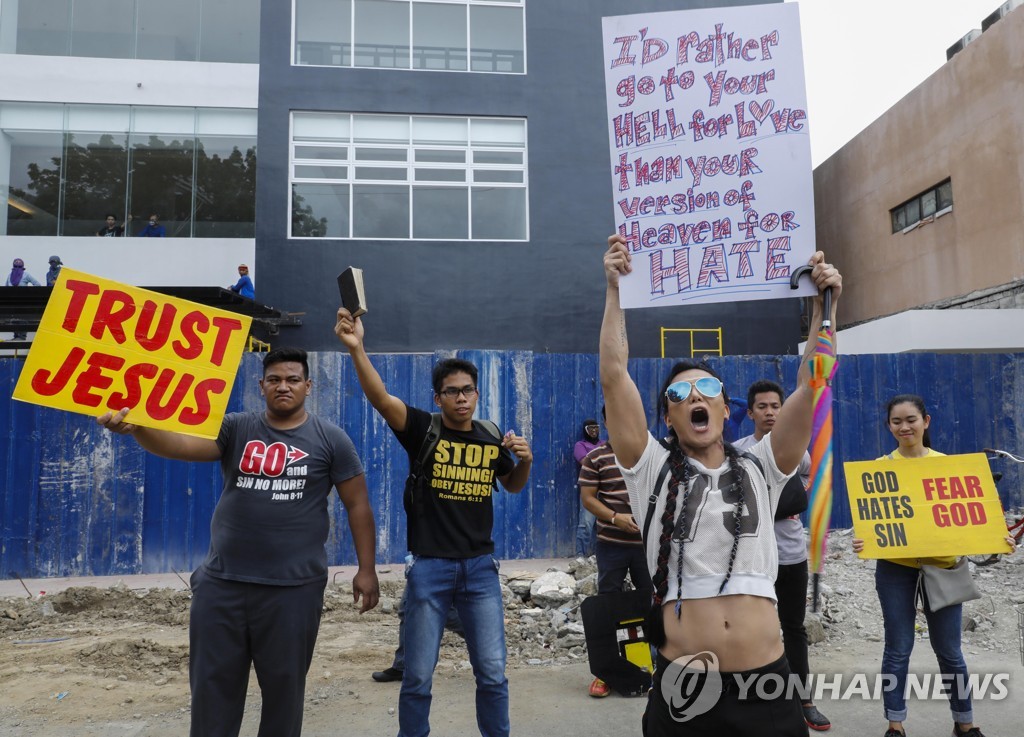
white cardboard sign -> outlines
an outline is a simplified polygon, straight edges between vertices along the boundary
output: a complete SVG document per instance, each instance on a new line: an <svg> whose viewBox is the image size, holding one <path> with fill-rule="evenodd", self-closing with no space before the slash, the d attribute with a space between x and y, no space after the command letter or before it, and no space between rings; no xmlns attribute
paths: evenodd
<svg viewBox="0 0 1024 737"><path fill-rule="evenodd" d="M810 295L815 292L808 278L792 291L789 282L792 270L806 263L815 249L812 173L798 10L792 3L639 14L602 19L615 223L632 253L633 273L620 282L620 300L624 308L741 301Z"/></svg>

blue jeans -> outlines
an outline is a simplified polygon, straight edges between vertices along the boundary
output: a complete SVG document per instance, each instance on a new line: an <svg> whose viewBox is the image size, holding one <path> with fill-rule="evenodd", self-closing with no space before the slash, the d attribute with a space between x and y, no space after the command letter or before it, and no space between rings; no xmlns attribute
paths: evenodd
<svg viewBox="0 0 1024 737"><path fill-rule="evenodd" d="M507 737L510 733L508 683L505 673L507 652L505 643L504 610L498 575L498 562L492 555L485 555L467 559L416 557L408 572L407 585L405 668L399 700L399 737L425 737L429 734L432 676L437 663L441 638L448 614L454 604L462 621L468 651L476 682L476 707L478 728L483 737Z"/></svg>
<svg viewBox="0 0 1024 737"><path fill-rule="evenodd" d="M399 621L399 643L395 652L391 668L400 671L404 671L405 665L405 649L406 627L405 621L407 602L407 594L404 590L397 609ZM457 611L454 607L449 610L445 624L445 628L459 635L464 636L463 627Z"/></svg>
<svg viewBox="0 0 1024 737"><path fill-rule="evenodd" d="M581 501L579 508L578 525L576 529L576 557L587 557L589 553L593 548L593 544L595 537L596 516L590 512L583 506Z"/></svg>
<svg viewBox="0 0 1024 737"><path fill-rule="evenodd" d="M916 595L919 570L879 559L876 569L876 587L883 615L885 641L881 672L895 677L895 687L885 691L883 697L885 719L902 723L907 717L906 690L909 662L915 641ZM953 719L961 724L974 721L966 666L961 649L962 605L956 604L933 612L925 607L930 642L938 662L943 681L946 682Z"/></svg>

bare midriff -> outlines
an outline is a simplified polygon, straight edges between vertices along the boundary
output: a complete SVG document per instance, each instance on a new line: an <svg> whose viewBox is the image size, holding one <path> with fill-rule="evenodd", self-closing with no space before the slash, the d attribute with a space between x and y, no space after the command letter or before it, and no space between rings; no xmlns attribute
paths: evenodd
<svg viewBox="0 0 1024 737"><path fill-rule="evenodd" d="M660 653L670 660L707 651L714 653L718 660L718 669L728 672L738 672L762 667L779 659L784 653L780 631L780 624L773 600L764 597L743 594L682 601L681 615L678 619L675 612L676 601L666 602L662 611L666 637L666 642Z"/></svg>

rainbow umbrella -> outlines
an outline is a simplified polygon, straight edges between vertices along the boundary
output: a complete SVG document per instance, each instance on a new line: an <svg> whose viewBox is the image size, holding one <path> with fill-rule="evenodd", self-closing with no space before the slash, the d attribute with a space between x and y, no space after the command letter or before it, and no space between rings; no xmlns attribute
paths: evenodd
<svg viewBox="0 0 1024 737"><path fill-rule="evenodd" d="M809 567L813 575L813 586L812 611L818 611L820 577L823 567L832 508L832 440L833 434L831 382L837 366L834 343L834 331L831 324L831 287L823 293L824 312L821 326L816 338L815 352L810 363L811 379L810 384L813 390L813 422L810 448L811 464L809 494ZM801 276L810 272L812 267L804 266L792 272L791 287L795 289Z"/></svg>

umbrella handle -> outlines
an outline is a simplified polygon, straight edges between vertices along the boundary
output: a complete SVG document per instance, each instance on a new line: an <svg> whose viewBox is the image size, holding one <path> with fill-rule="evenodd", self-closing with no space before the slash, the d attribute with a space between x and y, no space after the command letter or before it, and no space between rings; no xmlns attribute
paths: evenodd
<svg viewBox="0 0 1024 737"><path fill-rule="evenodd" d="M822 322L822 327L828 329L831 325L831 319L832 287L827 287L823 293L824 312ZM791 289L797 289L799 280L803 275L812 273L813 266L808 265L804 265L792 271L790 282Z"/></svg>

